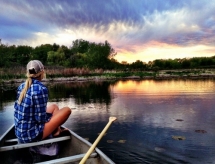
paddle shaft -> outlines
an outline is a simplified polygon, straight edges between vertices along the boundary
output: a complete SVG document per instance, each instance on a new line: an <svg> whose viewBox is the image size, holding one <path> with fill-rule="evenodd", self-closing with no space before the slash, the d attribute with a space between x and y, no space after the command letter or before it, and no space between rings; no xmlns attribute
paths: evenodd
<svg viewBox="0 0 215 164"><path fill-rule="evenodd" d="M81 160L79 164L84 164L88 158L95 148L98 143L101 139L112 123L112 122L116 120L116 118L115 117L111 117L110 116L109 121L108 123L102 131L93 144L85 155L83 159Z"/></svg>

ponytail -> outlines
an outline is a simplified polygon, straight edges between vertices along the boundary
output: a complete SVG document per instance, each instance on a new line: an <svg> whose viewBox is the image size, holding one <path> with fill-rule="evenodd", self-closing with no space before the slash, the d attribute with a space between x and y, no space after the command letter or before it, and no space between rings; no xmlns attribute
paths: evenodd
<svg viewBox="0 0 215 164"><path fill-rule="evenodd" d="M32 83L32 78L38 79L41 78L41 81L43 79L45 75L44 71L42 71L36 74L31 74L27 73L26 77L27 75L27 77L24 88L22 90L19 96L18 100L18 104L21 104L22 101L25 96L27 91L30 87Z"/></svg>

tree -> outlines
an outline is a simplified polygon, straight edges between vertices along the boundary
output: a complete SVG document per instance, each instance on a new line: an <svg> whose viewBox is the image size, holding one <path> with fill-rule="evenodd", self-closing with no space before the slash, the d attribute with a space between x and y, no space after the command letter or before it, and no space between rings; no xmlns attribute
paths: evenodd
<svg viewBox="0 0 215 164"><path fill-rule="evenodd" d="M107 40L106 40L104 45L104 49L106 53L108 59L109 58L110 59L117 55L117 53L112 47L110 43L109 44Z"/></svg>
<svg viewBox="0 0 215 164"><path fill-rule="evenodd" d="M107 69L112 68L111 65L111 60L116 54L116 52L106 40L105 43L91 43L82 39L78 39L78 40L73 41L72 48L71 46L71 51L70 60L73 67L79 67L81 66L94 69L97 68L102 68Z"/></svg>
<svg viewBox="0 0 215 164"><path fill-rule="evenodd" d="M181 60L181 66L183 69L190 68L190 64L191 66L190 61L190 60L185 58Z"/></svg>
<svg viewBox="0 0 215 164"><path fill-rule="evenodd" d="M65 55L67 61L68 58L69 59L72 54L71 50L66 46L62 45L60 48L62 49Z"/></svg>
<svg viewBox="0 0 215 164"><path fill-rule="evenodd" d="M71 51L73 54L80 53L86 53L88 51L90 44L89 42L82 39L78 39L74 41L73 40L72 48L71 46Z"/></svg>
<svg viewBox="0 0 215 164"><path fill-rule="evenodd" d="M152 62L152 67L157 67L155 68L163 69L165 65L165 60L161 59L157 59Z"/></svg>
<svg viewBox="0 0 215 164"><path fill-rule="evenodd" d="M0 46L0 67L2 67L6 66L8 61L7 54L7 50L8 50L7 46L6 46L2 44Z"/></svg>
<svg viewBox="0 0 215 164"><path fill-rule="evenodd" d="M40 46L38 46L33 50L31 59L38 60L39 60L44 64L48 63L47 62L47 56L49 51L53 51L53 46L49 44L45 44L44 46L43 44Z"/></svg>
<svg viewBox="0 0 215 164"><path fill-rule="evenodd" d="M111 68L109 67L111 62L111 58L113 58L116 54L116 52L115 51L107 41L104 42L106 43L101 43L97 44L95 43L91 43L88 50L86 54L87 54L87 60L89 63L89 67L92 68L100 68L107 69Z"/></svg>
<svg viewBox="0 0 215 164"><path fill-rule="evenodd" d="M56 52L54 51L49 51L47 57L47 64L50 65L59 65L57 66L64 65L65 63L65 55L62 48L59 48Z"/></svg>
<svg viewBox="0 0 215 164"><path fill-rule="evenodd" d="M58 50L60 46L55 43L52 45L52 50L55 51L57 51Z"/></svg>
<svg viewBox="0 0 215 164"><path fill-rule="evenodd" d="M32 51L33 51L33 48L29 46L24 46L20 45L16 47L14 55L14 61L15 59L16 63L22 64L20 65L26 65L30 59Z"/></svg>
<svg viewBox="0 0 215 164"><path fill-rule="evenodd" d="M141 61L140 60L136 60L138 61L132 63L131 65L130 63L130 67L133 69L138 69L143 70L141 69L146 69L147 65Z"/></svg>

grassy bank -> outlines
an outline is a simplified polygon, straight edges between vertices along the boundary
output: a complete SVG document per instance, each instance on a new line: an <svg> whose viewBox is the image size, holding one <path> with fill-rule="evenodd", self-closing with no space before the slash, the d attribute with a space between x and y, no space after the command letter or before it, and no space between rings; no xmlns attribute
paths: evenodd
<svg viewBox="0 0 215 164"><path fill-rule="evenodd" d="M135 78L142 79L151 78L158 79L179 78L215 78L215 69L190 69L184 70L186 69L180 70L163 70L149 71L151 70L137 71L132 70L130 71L104 71L101 69L92 70L86 69L75 68L53 67L48 67L44 70L46 71L46 76L47 80L53 80L58 79L65 80L69 79L70 80L76 80L91 79L91 80L100 78L103 79L108 78L106 79L115 78ZM25 67L14 67L12 68L0 68L0 83L9 82L14 82L19 81L19 79L26 79L25 70L26 72Z"/></svg>
<svg viewBox="0 0 215 164"><path fill-rule="evenodd" d="M138 76L142 78L142 77L147 76L155 76L156 74L156 72L146 71L104 71L101 69L92 70L79 68L72 68L54 67L49 67L45 69L46 75L46 77L49 79L58 78L65 77L63 78L72 77L96 77L100 76L111 77L119 77ZM21 79L26 77L25 73L26 71L24 67L15 67L13 68L0 68L0 79L2 80Z"/></svg>

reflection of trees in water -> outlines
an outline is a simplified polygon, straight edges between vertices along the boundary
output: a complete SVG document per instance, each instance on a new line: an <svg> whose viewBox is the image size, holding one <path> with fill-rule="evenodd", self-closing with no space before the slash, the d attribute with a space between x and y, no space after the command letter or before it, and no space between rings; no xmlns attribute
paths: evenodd
<svg viewBox="0 0 215 164"><path fill-rule="evenodd" d="M77 104L92 103L104 103L108 105L110 104L111 100L110 84L111 85L112 85L116 82L112 81L93 81L91 82L79 82L59 83L46 83L45 85L48 87L49 91L49 100L51 100L55 99L56 101L60 101L64 98L74 97ZM6 102L15 101L16 97L16 90L19 84L15 85L17 86L10 87L10 89L4 90L0 90L0 110L3 109L3 103Z"/></svg>
<svg viewBox="0 0 215 164"><path fill-rule="evenodd" d="M16 88L14 87L12 88L7 88L4 90L0 90L0 110L3 109L3 104L4 102L15 101L16 95Z"/></svg>
<svg viewBox="0 0 215 164"><path fill-rule="evenodd" d="M16 88L11 89L9 90L10 89L6 90L0 90L0 102L5 102L13 100L15 101L16 95Z"/></svg>
<svg viewBox="0 0 215 164"><path fill-rule="evenodd" d="M74 97L77 104L92 103L106 103L107 105L110 104L111 100L110 86L111 82L107 81L101 81L97 82L93 81L94 82L78 82L62 83L58 83L51 85L49 85L49 99L57 99L57 101L62 98L65 98Z"/></svg>

